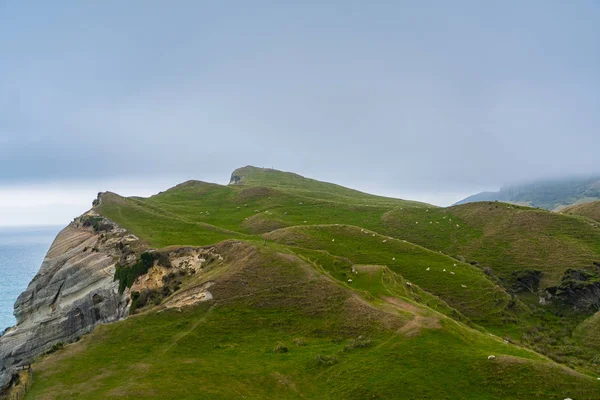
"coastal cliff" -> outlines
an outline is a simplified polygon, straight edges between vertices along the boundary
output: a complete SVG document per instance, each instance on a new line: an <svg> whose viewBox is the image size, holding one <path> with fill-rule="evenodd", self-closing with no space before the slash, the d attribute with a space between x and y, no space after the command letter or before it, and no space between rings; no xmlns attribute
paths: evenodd
<svg viewBox="0 0 600 400"><path fill-rule="evenodd" d="M17 322L15 326L8 328L0 338L0 389L6 388L16 376L17 369L58 344L74 341L80 336L89 332L98 324L119 320L127 316L130 302L129 290L119 294L119 282L114 280L115 268L118 263L124 264L134 261L137 257L138 238L128 233L113 222L90 211L72 222L58 234L46 255L40 269L27 288L18 298L15 304L14 312Z"/></svg>

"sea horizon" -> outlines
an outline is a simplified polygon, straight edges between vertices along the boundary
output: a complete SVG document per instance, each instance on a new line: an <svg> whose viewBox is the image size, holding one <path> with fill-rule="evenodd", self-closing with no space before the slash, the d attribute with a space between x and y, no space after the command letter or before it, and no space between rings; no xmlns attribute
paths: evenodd
<svg viewBox="0 0 600 400"><path fill-rule="evenodd" d="M64 227L56 225L26 225L24 226L0 226L0 275L3 279L0 279L0 333L9 327L14 325L16 321L13 314L14 304L17 298L27 287L29 283L38 271L45 256L56 235Z"/></svg>

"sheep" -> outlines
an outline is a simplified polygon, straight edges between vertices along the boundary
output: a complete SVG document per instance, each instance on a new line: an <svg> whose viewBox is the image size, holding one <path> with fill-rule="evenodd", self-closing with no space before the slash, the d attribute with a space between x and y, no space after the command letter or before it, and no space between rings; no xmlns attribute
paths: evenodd
<svg viewBox="0 0 600 400"><path fill-rule="evenodd" d="M446 272L446 269L444 267L443 272Z"/></svg>
<svg viewBox="0 0 600 400"><path fill-rule="evenodd" d="M335 239L332 239L332 242L335 242Z"/></svg>
<svg viewBox="0 0 600 400"><path fill-rule="evenodd" d="M430 271L430 267L428 267L427 266L426 271Z"/></svg>
<svg viewBox="0 0 600 400"><path fill-rule="evenodd" d="M299 205L302 205L304 203L300 202L299 201Z"/></svg>
<svg viewBox="0 0 600 400"><path fill-rule="evenodd" d="M371 235L374 237L377 235L373 234Z"/></svg>
<svg viewBox="0 0 600 400"><path fill-rule="evenodd" d="M415 224L418 224L418 221L416 221Z"/></svg>
<svg viewBox="0 0 600 400"><path fill-rule="evenodd" d="M450 271L451 276L452 275L454 275L456 274L452 271Z"/></svg>
<svg viewBox="0 0 600 400"><path fill-rule="evenodd" d="M411 286L413 285L409 282L406 282L406 285L410 287Z"/></svg>
<svg viewBox="0 0 600 400"><path fill-rule="evenodd" d="M494 360L497 358L493 355L489 355L491 356L488 356L488 360Z"/></svg>
<svg viewBox="0 0 600 400"><path fill-rule="evenodd" d="M456 227L460 227L460 225L458 224L456 224Z"/></svg>
<svg viewBox="0 0 600 400"><path fill-rule="evenodd" d="M348 283L352 283L354 281L352 279L348 279Z"/></svg>
<svg viewBox="0 0 600 400"><path fill-rule="evenodd" d="M392 261L395 261L395 257L394 258L393 256Z"/></svg>
<svg viewBox="0 0 600 400"><path fill-rule="evenodd" d="M305 220L302 222L307 223L307 221Z"/></svg>
<svg viewBox="0 0 600 400"><path fill-rule="evenodd" d="M387 239L385 239L382 241L383 243L387 242Z"/></svg>
<svg viewBox="0 0 600 400"><path fill-rule="evenodd" d="M254 210L255 213L258 213L260 211L258 210Z"/></svg>
<svg viewBox="0 0 600 400"><path fill-rule="evenodd" d="M461 284L462 289L463 288L467 288L467 286L463 284Z"/></svg>
<svg viewBox="0 0 600 400"><path fill-rule="evenodd" d="M452 265L455 267L457 267L457 264L455 263Z"/></svg>

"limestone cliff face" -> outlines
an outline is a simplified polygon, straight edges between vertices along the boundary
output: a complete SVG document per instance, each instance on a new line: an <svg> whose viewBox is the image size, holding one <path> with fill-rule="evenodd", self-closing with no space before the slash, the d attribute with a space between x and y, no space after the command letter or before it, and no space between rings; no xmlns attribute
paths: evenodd
<svg viewBox="0 0 600 400"><path fill-rule="evenodd" d="M135 249L139 244L138 239L107 219L98 216L92 211L77 219L58 234L46 256L39 271L27 288L17 299L14 313L18 323L0 336L0 390L9 384L17 367L26 364L36 357L50 349L56 343L76 340L80 335L90 332L97 324L115 321L127 316L130 300L128 291L122 294L118 293L118 282L113 281L117 262L128 263L138 258Z"/></svg>

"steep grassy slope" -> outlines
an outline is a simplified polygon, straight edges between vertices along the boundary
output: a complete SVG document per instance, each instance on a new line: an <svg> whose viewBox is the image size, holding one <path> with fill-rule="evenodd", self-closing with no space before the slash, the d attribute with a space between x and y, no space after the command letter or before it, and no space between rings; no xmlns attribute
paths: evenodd
<svg viewBox="0 0 600 400"><path fill-rule="evenodd" d="M475 203L443 209L421 203L379 197L277 171L246 167L235 172L233 176L243 177L239 184L224 186L192 181L146 199L125 199L107 195L99 211L137 233L152 245L158 247L175 244L203 245L237 235L256 235L286 227L301 225L345 224L357 226L418 244L432 250L478 262L481 267L489 267L504 279L517 269L532 268L542 270L544 285L555 285L568 267L585 268L600 260L600 228L581 219L540 210L498 203Z"/></svg>
<svg viewBox="0 0 600 400"><path fill-rule="evenodd" d="M217 244L216 249L224 258L222 262L192 278L160 307L111 325L104 326L79 342L43 359L34 365L35 382L27 398L83 398L87 399L134 398L222 399L235 398L290 398L499 399L573 398L580 399L600 398L600 385L594 378L566 369L534 353L506 343L484 332L474 330L401 295L401 290L379 302L329 278L312 265L289 253L236 241ZM190 307L167 308L210 282L213 299ZM334 265L339 259L320 252L322 265ZM364 269L357 274L357 282L371 273ZM495 354L496 360L487 360L490 354Z"/></svg>
<svg viewBox="0 0 600 400"><path fill-rule="evenodd" d="M577 215L585 217L591 219L595 221L600 222L600 201L596 201L587 203L574 205L566 208L561 211L561 213L571 215Z"/></svg>
<svg viewBox="0 0 600 400"><path fill-rule="evenodd" d="M496 322L505 323L514 318L516 309L510 310L511 298L505 291L490 281L480 269L404 241L379 235L367 230L352 226L340 225L321 225L286 228L270 233L267 238L286 245L317 250L325 250L331 254L347 257L355 264L385 265L391 270L443 299L450 305L463 313L474 321L490 325ZM351 269L347 269L348 277L351 279Z"/></svg>
<svg viewBox="0 0 600 400"><path fill-rule="evenodd" d="M385 302L384 297L399 295L418 301L426 298L424 305L479 329L478 325L500 336L507 336L569 365L600 371L588 348L580 346L571 336L573 330L592 311L584 310L573 311L569 306L553 300L550 304L539 305L538 291L511 293L513 273L528 269L541 270L541 289L558 284L568 268L591 269L600 259L600 227L586 218L496 202L474 203L446 208L441 208L421 203L376 196L278 171L246 167L234 172L232 180L238 182L226 186L190 181L148 198L125 198L110 193L104 194L96 211L135 233L151 247L159 248L176 245L202 246L233 238L262 246L265 239L267 247L299 256L318 271L359 292L374 302ZM352 268L369 274L353 275ZM405 292L410 282L415 291Z"/></svg>
<svg viewBox="0 0 600 400"><path fill-rule="evenodd" d="M519 268L535 268L544 272L543 281L545 285L556 284L567 268L583 268L592 266L594 261L600 261L600 228L583 220L546 211L494 202L473 203L441 209L394 210L385 215L383 219L387 232L394 236L401 237L418 244L456 256L462 256L468 261L476 261L483 267L490 267L499 275L505 277Z"/></svg>

